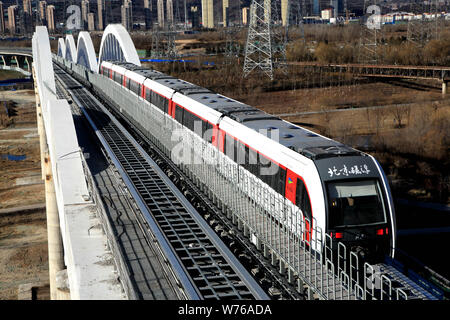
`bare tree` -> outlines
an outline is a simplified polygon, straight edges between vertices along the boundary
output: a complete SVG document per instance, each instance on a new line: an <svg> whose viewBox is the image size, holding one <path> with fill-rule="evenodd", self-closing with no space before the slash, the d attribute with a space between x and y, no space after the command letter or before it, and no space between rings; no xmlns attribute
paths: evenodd
<svg viewBox="0 0 450 320"><path fill-rule="evenodd" d="M396 128L401 128L405 126L404 123L402 123L405 119L409 120L410 110L410 106L399 105L394 107L390 110L394 118L394 123Z"/></svg>

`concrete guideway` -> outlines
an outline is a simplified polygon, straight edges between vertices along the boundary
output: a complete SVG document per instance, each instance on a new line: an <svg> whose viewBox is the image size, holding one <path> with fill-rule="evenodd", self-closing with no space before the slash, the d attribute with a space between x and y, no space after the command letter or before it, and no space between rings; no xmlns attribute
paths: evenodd
<svg viewBox="0 0 450 320"><path fill-rule="evenodd" d="M65 285L56 282L56 274L67 273L71 299L125 299L121 285L117 280L114 265L103 263L111 259L106 244L106 238L101 230L99 220L95 216L96 206L93 202L86 184L81 155L68 102L64 100L57 99L48 33L45 27L37 27L33 39L33 51L35 79L35 88L37 95L38 130L41 137L41 161L43 168L43 178L46 182L46 193L47 221L49 248L49 264L51 295L51 299L66 299L70 297L59 289Z"/></svg>

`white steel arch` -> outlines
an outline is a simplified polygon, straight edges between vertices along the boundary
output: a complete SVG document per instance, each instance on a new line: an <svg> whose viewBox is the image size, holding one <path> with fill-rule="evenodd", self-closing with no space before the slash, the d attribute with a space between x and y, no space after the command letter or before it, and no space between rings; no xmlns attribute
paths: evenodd
<svg viewBox="0 0 450 320"><path fill-rule="evenodd" d="M65 42L63 38L59 38L58 41L58 53L57 55L61 57L65 58L66 50L66 46Z"/></svg>
<svg viewBox="0 0 450 320"><path fill-rule="evenodd" d="M76 63L82 65L88 69L94 72L98 72L98 66L97 59L95 51L92 40L89 33L87 31L83 31L79 33L77 45L77 58Z"/></svg>
<svg viewBox="0 0 450 320"><path fill-rule="evenodd" d="M52 59L49 37L47 27L43 26L37 26L34 34L33 35L32 41L33 63L36 75L35 77L39 90L38 90L40 102L44 109L48 101L56 98L55 94L56 90Z"/></svg>
<svg viewBox="0 0 450 320"><path fill-rule="evenodd" d="M128 32L123 25L119 24L109 24L103 34L100 48L98 64L100 68L102 61L124 61L129 62L135 64L139 66L141 65L139 57L136 50L133 42Z"/></svg>
<svg viewBox="0 0 450 320"><path fill-rule="evenodd" d="M70 34L66 36L66 40L65 42L66 48L65 59L73 62L77 61L77 52L76 48L75 41L72 35L70 35Z"/></svg>

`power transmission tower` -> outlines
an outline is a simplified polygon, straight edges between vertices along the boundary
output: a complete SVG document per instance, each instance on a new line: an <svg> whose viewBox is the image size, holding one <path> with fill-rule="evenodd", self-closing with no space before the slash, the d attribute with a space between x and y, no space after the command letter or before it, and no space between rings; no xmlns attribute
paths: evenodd
<svg viewBox="0 0 450 320"><path fill-rule="evenodd" d="M225 64L232 64L234 59L239 56L241 49L241 47L238 41L236 41L237 36L241 30L241 26L232 26L234 27L229 27L225 28L226 43L225 52Z"/></svg>
<svg viewBox="0 0 450 320"><path fill-rule="evenodd" d="M438 0L433 0L435 1L430 1L428 5L423 5L420 13L420 19L416 19L414 18L408 21L407 40L412 43L418 47L424 47L430 40L439 38L440 30L440 21L441 23L440 14ZM424 12L429 12L430 16L427 19L424 14Z"/></svg>
<svg viewBox="0 0 450 320"><path fill-rule="evenodd" d="M280 20L279 8L276 0L252 0L250 8L250 21L245 52L245 57L243 71L243 76L247 77L253 70L257 69L273 80L273 68L280 68L285 72L287 71L286 62L286 57L287 27L281 26Z"/></svg>
<svg viewBox="0 0 450 320"><path fill-rule="evenodd" d="M176 33L175 29L173 28L173 24L172 24L163 29L158 27L159 26L154 26L152 33L152 37L151 58L176 58L179 56L177 52L175 43Z"/></svg>
<svg viewBox="0 0 450 320"><path fill-rule="evenodd" d="M297 29L300 34L300 40L304 43L306 42L305 38L304 27L304 23L303 18L306 13L306 0L297 0L295 1L289 1L288 6L288 16L289 18L288 23L288 27L296 26ZM288 30L287 28L286 33L287 35Z"/></svg>
<svg viewBox="0 0 450 320"><path fill-rule="evenodd" d="M379 62L379 51L378 42L382 39L381 18L381 9L377 4L377 0L364 0L364 9L365 15L363 18L361 26L360 39L358 58L359 63L363 63L376 64Z"/></svg>

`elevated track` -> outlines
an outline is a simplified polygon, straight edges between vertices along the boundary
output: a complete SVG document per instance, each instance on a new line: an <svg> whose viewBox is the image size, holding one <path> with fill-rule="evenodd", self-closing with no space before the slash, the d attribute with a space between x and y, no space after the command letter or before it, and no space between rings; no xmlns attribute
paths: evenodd
<svg viewBox="0 0 450 320"><path fill-rule="evenodd" d="M142 228L153 233L161 246L175 273L188 299L267 299L268 297L261 288L181 193L118 122L88 91L68 75L59 72L57 76L66 87L75 102L81 109L98 136L108 155L119 171L124 182L132 196L136 201L145 221Z"/></svg>

